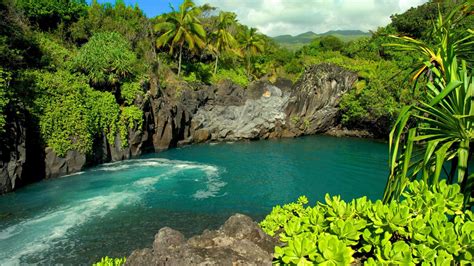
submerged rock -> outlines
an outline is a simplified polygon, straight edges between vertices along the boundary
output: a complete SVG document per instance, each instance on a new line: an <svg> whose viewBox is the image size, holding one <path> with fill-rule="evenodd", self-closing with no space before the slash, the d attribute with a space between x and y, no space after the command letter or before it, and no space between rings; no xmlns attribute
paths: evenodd
<svg viewBox="0 0 474 266"><path fill-rule="evenodd" d="M276 240L265 234L255 222L250 217L240 214L235 214L227 220L220 229L212 231L206 230L202 234L186 240L180 232L167 227L160 229L155 238L152 249L148 248L140 250L136 250L127 258L126 265L271 265L274 247L279 243Z"/></svg>

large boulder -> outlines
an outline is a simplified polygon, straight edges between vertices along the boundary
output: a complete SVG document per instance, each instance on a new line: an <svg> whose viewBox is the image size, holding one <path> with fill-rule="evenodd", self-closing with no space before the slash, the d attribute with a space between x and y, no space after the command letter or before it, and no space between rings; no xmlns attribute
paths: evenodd
<svg viewBox="0 0 474 266"><path fill-rule="evenodd" d="M220 229L213 231L206 230L202 234L186 240L180 232L167 227L161 229L155 236L153 247L134 251L127 259L126 265L271 265L274 247L279 243L276 240L265 234L260 228L250 217L240 214L236 214L230 217Z"/></svg>

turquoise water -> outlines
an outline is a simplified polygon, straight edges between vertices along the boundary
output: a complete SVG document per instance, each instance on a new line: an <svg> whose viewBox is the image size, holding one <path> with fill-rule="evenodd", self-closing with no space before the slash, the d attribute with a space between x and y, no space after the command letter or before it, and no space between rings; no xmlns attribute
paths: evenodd
<svg viewBox="0 0 474 266"><path fill-rule="evenodd" d="M262 219L274 205L294 201L300 195L307 195L311 203L323 199L325 193L340 194L347 200L364 195L376 200L381 197L387 172L387 144L367 140L319 136L293 139L196 145L145 156L138 159L102 165L77 174L33 184L10 194L0 197L0 265L21 263L64 264L90 263L103 256L128 256L132 250L151 246L155 233L165 225L180 230L188 236L200 233L205 229L215 229L235 212L245 213L258 220Z"/></svg>

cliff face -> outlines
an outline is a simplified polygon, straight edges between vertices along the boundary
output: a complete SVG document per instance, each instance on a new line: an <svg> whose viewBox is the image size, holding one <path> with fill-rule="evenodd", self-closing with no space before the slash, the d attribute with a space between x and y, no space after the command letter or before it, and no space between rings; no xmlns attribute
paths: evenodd
<svg viewBox="0 0 474 266"><path fill-rule="evenodd" d="M34 130L33 120L29 118L26 111L20 108L17 110L10 109L6 111L7 117L7 122L4 128L5 131L0 135L0 194L6 193L29 183L40 180L44 177L44 155L41 151L41 145L37 136Z"/></svg>
<svg viewBox="0 0 474 266"><path fill-rule="evenodd" d="M20 121L12 123L7 129L11 131L4 140L8 145L2 145L0 165L0 195L18 187L17 180L22 180L20 184L30 182L34 179L49 178L77 172L89 165L128 159L150 151L161 151L182 145L210 141L230 141L246 139L260 139L290 137L325 132L335 125L340 97L351 88L358 76L354 73L330 64L320 64L307 69L300 80L294 85L285 80L279 80L274 84L264 81L257 81L251 84L245 89L228 81L213 86L201 85L193 88L185 84L178 95L159 90L157 86L151 88L146 98L136 99L136 104L140 106L144 112L144 120L142 129L129 132L129 145L125 148L121 148L120 138L116 137L112 146L104 135L95 141L94 153L88 156L70 150L64 158L59 157L48 147L34 155L26 157L28 152L25 128ZM30 176L23 173L24 165L37 160L45 163Z"/></svg>

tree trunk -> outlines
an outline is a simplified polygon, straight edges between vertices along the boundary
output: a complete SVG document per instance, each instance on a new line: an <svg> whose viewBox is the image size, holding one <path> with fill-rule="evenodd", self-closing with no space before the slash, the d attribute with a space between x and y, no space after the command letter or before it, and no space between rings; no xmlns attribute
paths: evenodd
<svg viewBox="0 0 474 266"><path fill-rule="evenodd" d="M247 77L250 82L250 56L247 55Z"/></svg>
<svg viewBox="0 0 474 266"><path fill-rule="evenodd" d="M180 45L179 55L178 70L178 77L180 77L181 68L182 56L182 45Z"/></svg>
<svg viewBox="0 0 474 266"><path fill-rule="evenodd" d="M215 65L214 71L214 75L216 75L218 67L218 54L216 54Z"/></svg>

